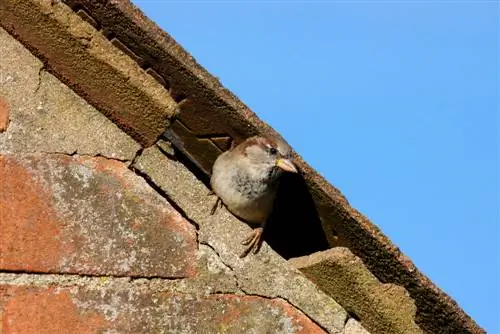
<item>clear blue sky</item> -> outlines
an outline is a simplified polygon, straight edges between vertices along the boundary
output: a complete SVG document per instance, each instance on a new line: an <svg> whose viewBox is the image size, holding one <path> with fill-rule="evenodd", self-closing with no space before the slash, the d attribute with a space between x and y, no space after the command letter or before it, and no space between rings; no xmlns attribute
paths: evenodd
<svg viewBox="0 0 500 334"><path fill-rule="evenodd" d="M239 96L254 112L280 132L305 159L348 197L352 205L370 218L439 286L456 299L463 308L490 333L499 333L499 176L499 5L493 1L381 1L323 2L201 1L193 2L149 0L134 0L148 16L168 32L229 89Z"/></svg>

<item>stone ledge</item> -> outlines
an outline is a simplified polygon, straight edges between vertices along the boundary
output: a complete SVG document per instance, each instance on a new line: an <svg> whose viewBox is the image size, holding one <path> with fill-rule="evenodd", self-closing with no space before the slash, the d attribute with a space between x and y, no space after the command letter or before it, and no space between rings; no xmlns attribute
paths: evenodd
<svg viewBox="0 0 500 334"><path fill-rule="evenodd" d="M353 314L360 320L364 327L372 333L385 334L408 333L424 333L415 323L416 306L404 288L393 284L383 284L364 266L363 262L346 248L340 247L302 257L289 260L290 264L301 271L321 289L341 304L349 313Z"/></svg>
<svg viewBox="0 0 500 334"><path fill-rule="evenodd" d="M144 146L152 145L165 130L169 123L168 119L177 111L177 105L166 90L151 76L145 73L136 62L117 48L83 19L73 13L70 8L58 1L42 0L2 0L0 4L0 25L19 40L45 63L46 68L67 84L131 135Z"/></svg>

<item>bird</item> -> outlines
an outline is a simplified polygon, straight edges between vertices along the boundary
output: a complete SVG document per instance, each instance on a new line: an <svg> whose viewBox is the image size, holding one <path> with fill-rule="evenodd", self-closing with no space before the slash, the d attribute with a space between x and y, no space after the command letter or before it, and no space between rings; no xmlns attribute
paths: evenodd
<svg viewBox="0 0 500 334"><path fill-rule="evenodd" d="M239 257L243 258L251 252L257 255L262 243L262 237L267 220L272 211L278 185L281 177L286 172L298 174L298 170L292 159L292 149L284 139L276 136L252 136L218 156L212 167L212 174L210 179L211 193L217 197L210 215L214 215L218 207L225 206L234 216L251 225L258 225L241 243L247 247Z"/></svg>

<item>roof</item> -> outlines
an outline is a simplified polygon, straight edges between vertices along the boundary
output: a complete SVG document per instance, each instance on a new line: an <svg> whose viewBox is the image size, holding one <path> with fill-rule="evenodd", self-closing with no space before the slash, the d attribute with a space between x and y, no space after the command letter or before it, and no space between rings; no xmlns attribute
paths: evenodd
<svg viewBox="0 0 500 334"><path fill-rule="evenodd" d="M274 130L257 117L250 109L201 66L171 37L128 1L64 0L70 9L90 24L85 26L75 21L76 29L61 26L51 6L60 6L59 2L50 5L48 1L3 0L0 6L0 25L19 40L43 61L45 68L83 97L138 142L146 150L161 140L169 141L181 155L180 161L203 182L207 183L213 161L220 153L229 148L232 143L256 134L276 134ZM415 321L423 331L434 333L485 333L482 329L445 293L426 277L372 222L351 206L339 190L329 183L296 153L294 159L301 171L300 176L289 176L277 199L277 209L269 228L266 240L284 259L296 258L342 245L353 253L381 283L390 283L404 288L416 305ZM97 31L130 58L125 60L104 50L93 36ZM158 82L161 88L142 79L139 72L124 70L123 62L133 62ZM71 20L69 9L61 11ZM279 227L286 220L288 229ZM284 205L295 210L283 210Z"/></svg>

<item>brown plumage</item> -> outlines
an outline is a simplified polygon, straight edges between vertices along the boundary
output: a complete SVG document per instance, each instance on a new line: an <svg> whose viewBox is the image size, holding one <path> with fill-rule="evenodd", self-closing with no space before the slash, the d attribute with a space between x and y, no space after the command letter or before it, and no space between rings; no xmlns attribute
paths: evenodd
<svg viewBox="0 0 500 334"><path fill-rule="evenodd" d="M283 172L298 172L291 160L292 149L282 138L255 136L247 139L239 145L226 152L222 153L216 160L213 166L212 175L210 183L213 191L218 198L211 213L213 214L221 202L236 216L247 223L260 225L242 242L247 247L241 256L245 256L251 251L257 253L260 248L262 236L267 219L271 212L279 180Z"/></svg>

